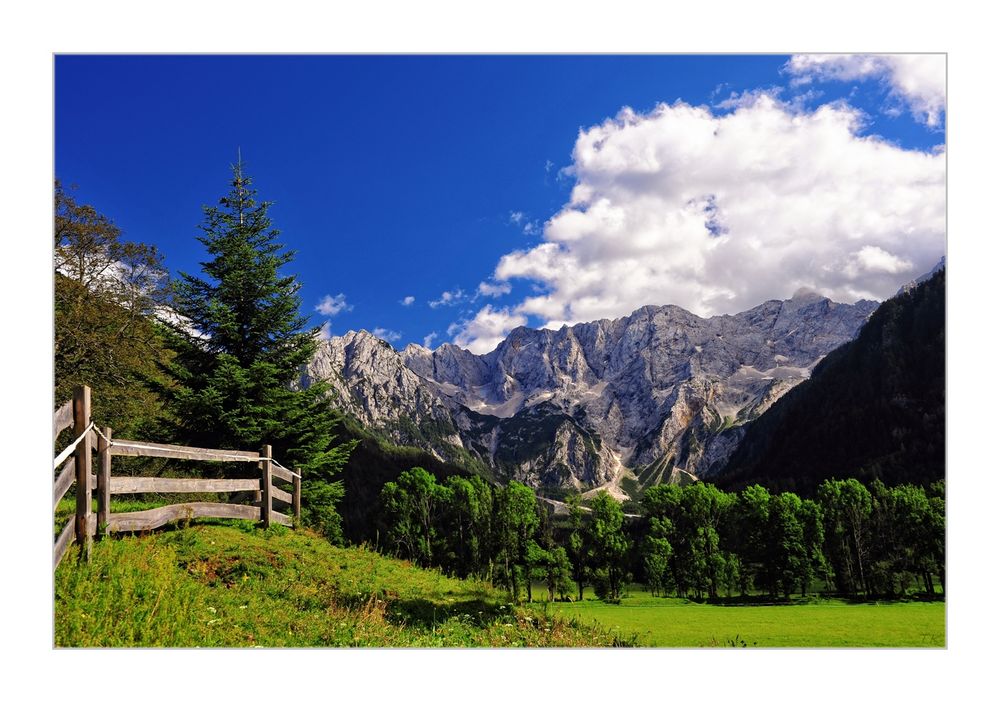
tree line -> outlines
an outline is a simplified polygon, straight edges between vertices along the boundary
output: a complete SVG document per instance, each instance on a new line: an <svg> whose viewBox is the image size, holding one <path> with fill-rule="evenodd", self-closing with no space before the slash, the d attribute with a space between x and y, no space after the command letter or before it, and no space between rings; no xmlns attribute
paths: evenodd
<svg viewBox="0 0 1000 702"><path fill-rule="evenodd" d="M413 468L382 487L379 547L424 567L435 567L454 575L479 578L505 586L514 598L532 599L532 583L543 583L549 599L581 597L588 584L602 600L618 601L627 582L642 582L656 595L711 599L758 594L773 600L805 594L818 583L826 591L868 598L901 596L915 590L931 596L944 587L944 484L887 486L876 480L869 488L854 479L824 481L812 500L787 492L774 494L757 484L731 494L702 481L684 487L662 484L647 489L639 502L640 514L627 519L621 505L604 491L584 506L578 495L567 499L568 514L554 518L541 506L532 489L515 481L499 486L477 477L450 476L442 483L422 468Z"/></svg>

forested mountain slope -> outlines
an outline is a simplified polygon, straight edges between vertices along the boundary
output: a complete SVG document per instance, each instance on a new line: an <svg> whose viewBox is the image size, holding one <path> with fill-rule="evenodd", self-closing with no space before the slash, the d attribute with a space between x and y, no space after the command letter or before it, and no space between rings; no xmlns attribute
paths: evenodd
<svg viewBox="0 0 1000 702"><path fill-rule="evenodd" d="M945 461L945 273L942 269L927 281L884 302L861 329L856 339L830 353L814 370L812 377L785 395L750 426L717 482L728 489L756 482L774 488L810 493L825 477L879 479L888 484L910 483L925 484L944 477Z"/></svg>

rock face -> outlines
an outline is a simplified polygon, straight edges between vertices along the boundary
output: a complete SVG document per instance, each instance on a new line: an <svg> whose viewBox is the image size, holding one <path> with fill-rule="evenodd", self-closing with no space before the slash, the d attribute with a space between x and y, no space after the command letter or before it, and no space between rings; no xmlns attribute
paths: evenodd
<svg viewBox="0 0 1000 702"><path fill-rule="evenodd" d="M813 366L830 351L851 339L877 306L872 300L842 305L808 292L800 292L788 301L768 301L746 312L704 319L675 306L646 306L624 318L583 323L557 330L517 328L492 352L479 356L448 343L433 351L411 344L401 353L362 330L323 343L304 378L327 378L335 388L331 402L369 426L442 455L458 450L481 460L499 478L515 478L536 487L561 487L585 490L604 484L617 489L622 480L642 487L668 479L678 469L700 477L721 469L744 433L742 425L765 411L775 400L808 376Z"/></svg>

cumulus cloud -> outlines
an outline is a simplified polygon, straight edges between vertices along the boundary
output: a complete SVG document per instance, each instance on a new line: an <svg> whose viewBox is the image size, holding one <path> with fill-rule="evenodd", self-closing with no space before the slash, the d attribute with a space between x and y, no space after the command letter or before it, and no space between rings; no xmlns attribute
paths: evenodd
<svg viewBox="0 0 1000 702"><path fill-rule="evenodd" d="M881 80L888 85L893 95L907 105L916 119L931 127L940 127L946 100L946 63L944 54L903 54L881 55L849 54L808 54L793 56L784 68L793 77L793 83L801 85L814 81L855 81L869 79Z"/></svg>
<svg viewBox="0 0 1000 702"><path fill-rule="evenodd" d="M377 327L371 332L374 336L390 343L397 341L402 337L401 333L396 331L379 327Z"/></svg>
<svg viewBox="0 0 1000 702"><path fill-rule="evenodd" d="M423 337L423 346L429 349L432 348L433 341L439 337L438 332L432 332Z"/></svg>
<svg viewBox="0 0 1000 702"><path fill-rule="evenodd" d="M504 255L494 269L493 280L527 279L538 292L509 307L494 309L489 305L449 330L456 344L486 352L507 332L533 314L547 327L625 315L646 304L676 304L704 316L742 311L769 299L785 299L803 286L840 301L887 298L914 275L931 268L944 252L945 214L945 152L907 150L874 137L859 135L863 116L843 102L806 110L782 102L767 94L759 94L726 115L679 102L640 115L625 107L615 118L579 132L568 173L576 180L568 203L545 224L542 243Z"/></svg>
<svg viewBox="0 0 1000 702"><path fill-rule="evenodd" d="M320 328L318 333L320 340L329 340L332 336L331 328L331 324L329 321L325 321Z"/></svg>
<svg viewBox="0 0 1000 702"><path fill-rule="evenodd" d="M512 310L507 307L494 309L492 305L488 304L478 311L474 318L455 323L449 326L447 333L453 337L454 343L474 353L479 354L487 353L492 350L516 327L526 325L529 319L523 314Z"/></svg>
<svg viewBox="0 0 1000 702"><path fill-rule="evenodd" d="M315 307L315 311L322 315L332 317L337 315L343 311L352 311L353 305L347 304L345 294L341 293L335 296L325 295Z"/></svg>
<svg viewBox="0 0 1000 702"><path fill-rule="evenodd" d="M415 296L405 296L400 302L401 306L407 307L413 304L415 300Z"/></svg>
<svg viewBox="0 0 1000 702"><path fill-rule="evenodd" d="M494 297L499 297L511 292L511 284L507 282L501 282L497 283L484 281L479 284L477 291L477 296Z"/></svg>
<svg viewBox="0 0 1000 702"><path fill-rule="evenodd" d="M464 291L460 288L456 288L454 291L444 291L438 299L428 302L429 306L436 309L441 306L451 306L456 305L463 301L466 296Z"/></svg>
<svg viewBox="0 0 1000 702"><path fill-rule="evenodd" d="M866 273L875 272L894 274L903 272L911 274L914 272L914 266L912 262L894 255L877 246L863 246L853 257L853 261L846 266L845 271L849 277L855 278Z"/></svg>

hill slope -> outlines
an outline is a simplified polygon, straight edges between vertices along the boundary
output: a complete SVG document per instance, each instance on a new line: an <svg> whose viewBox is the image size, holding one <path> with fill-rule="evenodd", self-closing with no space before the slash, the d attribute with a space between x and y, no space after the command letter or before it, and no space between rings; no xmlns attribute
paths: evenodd
<svg viewBox="0 0 1000 702"><path fill-rule="evenodd" d="M728 489L756 482L775 490L782 489L811 492L825 477L879 479L888 484L909 483L925 484L944 477L945 443L945 272L941 270L925 282L886 301L872 315L855 340L835 350L816 366L812 376L779 400L751 425L717 482Z"/></svg>
<svg viewBox="0 0 1000 702"><path fill-rule="evenodd" d="M97 647L181 647L484 646L610 646L622 641L597 629L548 618L535 611L509 605L504 593L482 583L454 579L358 548L340 549L307 532L294 532L279 526L263 531L248 523L233 525L198 525L144 536L105 540L95 544L90 565L78 565L72 549L55 574L55 645Z"/></svg>

